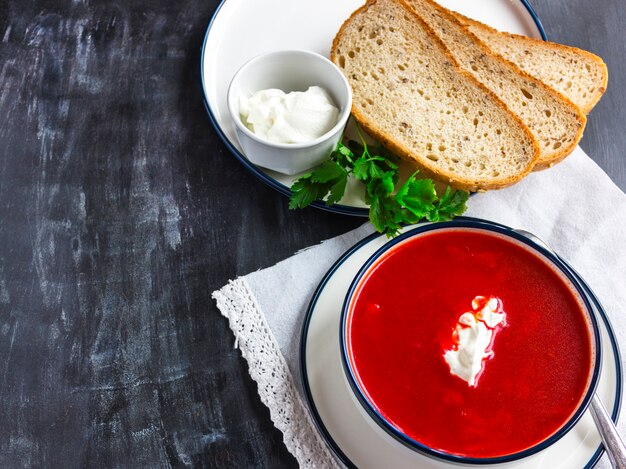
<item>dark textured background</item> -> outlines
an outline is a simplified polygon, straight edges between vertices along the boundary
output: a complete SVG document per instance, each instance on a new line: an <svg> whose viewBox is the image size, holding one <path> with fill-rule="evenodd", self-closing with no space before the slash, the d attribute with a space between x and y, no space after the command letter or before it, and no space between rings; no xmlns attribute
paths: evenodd
<svg viewBox="0 0 626 469"><path fill-rule="evenodd" d="M228 327L209 295L232 277L274 264L298 250L360 225L361 220L314 210L288 212L286 199L256 180L224 149L203 108L199 75L199 54L205 28L218 4L217 0L145 1L0 0L0 467L295 467L258 396ZM551 39L588 49L604 57L610 70L609 91L590 116L582 147L625 189L626 17L623 0L537 0L533 3Z"/></svg>

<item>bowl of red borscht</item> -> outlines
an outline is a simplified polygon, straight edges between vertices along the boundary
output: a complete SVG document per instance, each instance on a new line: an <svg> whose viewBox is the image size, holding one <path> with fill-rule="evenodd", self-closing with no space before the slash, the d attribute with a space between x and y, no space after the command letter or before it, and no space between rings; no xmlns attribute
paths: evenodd
<svg viewBox="0 0 626 469"><path fill-rule="evenodd" d="M459 219L449 222L421 225L400 235L381 248L362 266L350 286L342 309L340 338L343 367L354 398L378 427L412 449L435 458L466 464L495 464L520 459L545 449L567 433L584 413L594 393L599 378L601 349L598 325L587 297L568 267L555 253L510 228L478 219Z"/></svg>

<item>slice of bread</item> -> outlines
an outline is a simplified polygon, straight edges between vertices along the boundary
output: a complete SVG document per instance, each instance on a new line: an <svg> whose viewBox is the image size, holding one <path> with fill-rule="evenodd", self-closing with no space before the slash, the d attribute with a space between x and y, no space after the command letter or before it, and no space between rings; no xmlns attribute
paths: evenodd
<svg viewBox="0 0 626 469"><path fill-rule="evenodd" d="M523 70L560 92L580 108L583 113L588 114L602 96L606 90L608 79L608 69L601 58L589 52L576 48L524 36L501 32L491 27L452 11L447 10L456 16L469 30L484 42L494 51L514 63Z"/></svg>
<svg viewBox="0 0 626 469"><path fill-rule="evenodd" d="M560 161L572 152L581 138L586 120L579 108L566 98L537 79L520 70L517 66L495 53L467 29L444 8L432 0L406 0L439 37L462 67L493 92L526 124L540 145L540 155L534 169L543 169L551 166Z"/></svg>
<svg viewBox="0 0 626 469"><path fill-rule="evenodd" d="M370 0L347 19L334 39L331 51L331 60L340 67L350 83L353 93L353 115L365 130L396 154L414 163L424 174L456 187L472 191L502 188L516 182L530 172L539 154L539 146L526 126L491 92L460 67L438 37L404 0Z"/></svg>

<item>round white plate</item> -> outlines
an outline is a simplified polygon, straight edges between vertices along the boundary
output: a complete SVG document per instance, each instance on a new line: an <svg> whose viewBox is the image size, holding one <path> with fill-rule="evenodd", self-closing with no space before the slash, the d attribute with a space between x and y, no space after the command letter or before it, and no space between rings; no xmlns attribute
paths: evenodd
<svg viewBox="0 0 626 469"><path fill-rule="evenodd" d="M452 464L432 459L411 450L383 431L362 408L352 393L342 368L339 343L340 314L345 295L356 273L372 254L388 241L384 235L374 234L360 242L343 255L328 272L315 292L307 313L302 334L301 353L302 376L307 400L318 428L341 461L348 467L357 467L361 469L387 467L396 469L411 468L442 468L459 467ZM601 440L588 410L574 428L549 448L521 460L498 465L499 468L534 469L576 469L592 467L602 454ZM601 331L602 353L602 368L597 392L614 420L618 414L622 395L622 374L617 343L609 322L601 306L589 291L590 301L594 305ZM459 219L472 220L466 216ZM586 284L579 278L586 290Z"/></svg>
<svg viewBox="0 0 626 469"><path fill-rule="evenodd" d="M208 27L202 48L201 65L201 75L205 104L211 120L226 146L243 165L261 180L285 195L291 195L289 188L297 176L286 176L254 165L244 155L236 138L234 127L228 111L226 98L228 86L236 71L248 60L262 53L282 49L303 49L313 51L328 57L332 40L342 23L355 10L363 4L365 0L223 0ZM539 20L526 0L440 0L441 4L499 29L532 37L546 39L545 34ZM362 196L363 192L356 185L349 186L341 202L329 207L316 201L313 206L339 213L364 216L368 213Z"/></svg>

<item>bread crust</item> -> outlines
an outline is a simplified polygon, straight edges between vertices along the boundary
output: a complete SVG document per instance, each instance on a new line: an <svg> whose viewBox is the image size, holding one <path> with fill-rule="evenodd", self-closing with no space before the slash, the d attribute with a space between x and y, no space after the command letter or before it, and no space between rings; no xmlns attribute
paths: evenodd
<svg viewBox="0 0 626 469"><path fill-rule="evenodd" d="M561 51L568 51L585 57L598 65L602 75L602 79L592 94L594 98L585 103L574 103L584 114L588 114L599 101L608 87L608 69L604 61L598 56L588 51L571 46L561 44L511 33L499 31L492 27L474 19L465 16L457 12L440 7L446 10L449 14L457 18L470 34L474 34L469 30L468 25L472 25L503 37L505 37L531 45L534 47L545 48ZM494 54L500 55L498 52L494 51L488 43L485 43L487 47L491 49Z"/></svg>
<svg viewBox="0 0 626 469"><path fill-rule="evenodd" d="M503 110L525 135L530 143L530 158L524 169L517 174L489 181L477 182L469 178L465 178L428 163L428 159L418 154L401 144L394 136L385 134L377 130L376 126L365 117L354 102L352 106L352 114L365 131L395 154L415 164L424 175L440 181L458 189L473 191L500 189L514 184L530 173L539 157L540 147L533 135L521 119L506 106L499 97L462 68L436 33L424 21L405 0L391 0L396 2L423 27L430 38L440 46L442 52L451 63L455 71L471 82L500 106ZM353 12L340 28L333 41L330 56L332 62L337 63L337 50L339 41L347 27L355 17L377 3L380 0L368 0L365 4Z"/></svg>
<svg viewBox="0 0 626 469"><path fill-rule="evenodd" d="M533 170L541 170L549 168L566 158L577 146L583 135L584 128L586 124L586 117L577 105L568 98L558 91L521 69L514 63L493 51L486 43L479 38L460 21L452 11L445 8L433 0L420 0L428 3L435 9L447 20L461 27L483 52L521 76L554 97L555 100L559 100L565 105L576 120L578 127L576 131L576 135L570 144L561 146L558 151L548 155L544 155L540 148L540 154ZM419 11L411 5L410 0L407 3L419 17L423 19ZM437 36L441 39L438 33L434 31Z"/></svg>

